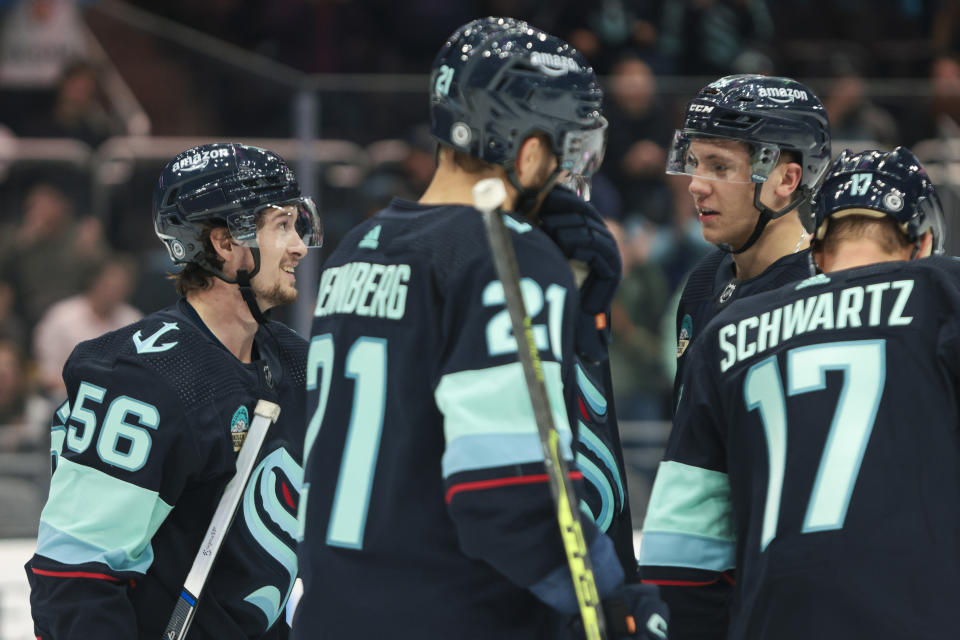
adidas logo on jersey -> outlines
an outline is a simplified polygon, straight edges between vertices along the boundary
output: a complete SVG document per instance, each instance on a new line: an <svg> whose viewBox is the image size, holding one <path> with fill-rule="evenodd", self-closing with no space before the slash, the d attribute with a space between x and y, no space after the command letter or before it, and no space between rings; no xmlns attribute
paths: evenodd
<svg viewBox="0 0 960 640"><path fill-rule="evenodd" d="M358 244L358 248L371 249L377 249L379 246L379 238L382 225L378 225L367 232Z"/></svg>

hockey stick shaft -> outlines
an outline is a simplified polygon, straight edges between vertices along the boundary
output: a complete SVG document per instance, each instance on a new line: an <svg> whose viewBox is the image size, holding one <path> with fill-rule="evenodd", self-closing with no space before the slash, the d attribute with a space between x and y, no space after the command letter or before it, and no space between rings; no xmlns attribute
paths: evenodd
<svg viewBox="0 0 960 640"><path fill-rule="evenodd" d="M559 527L587 640L600 640L605 637L604 619L593 572L578 512L574 506L577 502L566 462L560 452L559 435L555 426L547 395L542 366L532 330L532 324L522 297L519 270L513 245L499 209L505 197L505 189L500 179L492 178L477 182L473 191L475 207L482 212L497 274L503 286L507 308L518 347L518 353L533 408L534 415L545 458L545 464L556 509Z"/></svg>
<svg viewBox="0 0 960 640"><path fill-rule="evenodd" d="M277 404L264 400L259 400L254 411L254 417L236 461L236 472L226 486L205 534L200 548L191 567L163 636L163 640L181 640L186 637L202 590L234 517L242 495L253 469L269 428L279 418L280 408Z"/></svg>

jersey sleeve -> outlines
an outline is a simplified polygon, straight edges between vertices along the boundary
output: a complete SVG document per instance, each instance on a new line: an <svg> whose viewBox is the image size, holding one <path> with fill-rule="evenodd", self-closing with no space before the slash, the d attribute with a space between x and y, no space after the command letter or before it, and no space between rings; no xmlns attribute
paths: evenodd
<svg viewBox="0 0 960 640"><path fill-rule="evenodd" d="M727 626L727 606L735 561L736 540L729 479L727 475L725 436L716 420L721 404L713 385L706 348L714 334L707 332L692 348L683 381L683 390L667 448L654 482L642 531L639 560L643 582L661 585L661 597L671 609L671 638L725 638Z"/></svg>
<svg viewBox="0 0 960 640"><path fill-rule="evenodd" d="M487 253L448 282L444 320L446 347L434 396L443 417L445 444L442 467L448 513L453 520L463 554L485 561L517 585L525 587L556 608L565 596L557 591L566 563L541 445L501 286ZM524 296L540 358L554 424L560 436L560 453L571 465L573 433L568 407L573 391L573 314L578 300L570 272L560 253L532 242L516 243ZM608 538L599 534L590 520L584 519L584 535L605 559L600 564L610 570L596 570L599 588L613 588L623 578ZM583 476L571 466L571 476L578 481Z"/></svg>
<svg viewBox="0 0 960 640"><path fill-rule="evenodd" d="M63 372L69 398L54 417L52 458L54 467L48 498L41 515L36 553L26 566L31 588L31 606L38 637L45 639L77 637L137 638L136 620L130 600L131 591L153 562L151 539L172 509L191 474L200 472L203 466L197 443L176 400L151 371L125 360L106 366L77 358L76 351Z"/></svg>
<svg viewBox="0 0 960 640"><path fill-rule="evenodd" d="M584 498L580 501L580 510L612 539L628 582L638 581L637 564L633 543L633 532L619 431L611 390L609 361L592 364L580 360L575 367L576 382L575 417L577 427L574 448L576 467L583 475Z"/></svg>

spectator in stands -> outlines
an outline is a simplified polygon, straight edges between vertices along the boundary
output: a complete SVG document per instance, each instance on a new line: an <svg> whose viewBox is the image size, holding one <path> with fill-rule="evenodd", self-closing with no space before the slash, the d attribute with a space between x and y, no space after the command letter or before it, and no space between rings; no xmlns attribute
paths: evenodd
<svg viewBox="0 0 960 640"><path fill-rule="evenodd" d="M26 338L26 334L22 319L16 314L16 296L15 291L12 285L4 280L0 280L0 339L8 339L17 344L23 344Z"/></svg>
<svg viewBox="0 0 960 640"><path fill-rule="evenodd" d="M625 212L639 212L659 224L667 220L670 210L670 194L665 184L663 169L666 163L666 148L673 130L672 118L657 96L656 79L649 65L637 57L625 57L614 66L610 86L610 99L606 101L605 110L612 134L608 139L605 167L624 200Z"/></svg>
<svg viewBox="0 0 960 640"><path fill-rule="evenodd" d="M726 74L739 68L738 56L751 55L754 50L766 48L774 36L774 25L765 0L672 0L663 4L661 26L660 49L665 56L673 61L673 72L686 75L703 75Z"/></svg>
<svg viewBox="0 0 960 640"><path fill-rule="evenodd" d="M78 139L94 148L111 136L119 134L123 129L122 124L110 115L102 95L99 75L96 67L85 61L79 60L66 67L61 77L49 112L43 113L24 130L25 135L44 137L65 137Z"/></svg>
<svg viewBox="0 0 960 640"><path fill-rule="evenodd" d="M74 347L81 342L89 340L137 321L142 317L142 313L127 303L135 283L136 273L136 263L131 257L118 254L105 259L91 268L87 285L82 293L72 296L52 305L41 318L33 333L34 352L42 385L48 396L57 402L65 397L65 389L62 377L62 369Z"/></svg>
<svg viewBox="0 0 960 640"><path fill-rule="evenodd" d="M610 363L614 394L618 415L623 420L661 420L668 416L669 381L663 372L661 362L660 322L669 298L668 284L660 267L650 261L650 249L654 234L650 224L637 218L633 224L621 225L618 221L608 218L606 224L617 241L623 262L623 275L610 311L612 340Z"/></svg>
<svg viewBox="0 0 960 640"><path fill-rule="evenodd" d="M31 417L37 414L32 405L37 399L31 394L26 365L22 352L15 342L7 339L0 339L0 452L22 451L38 448L40 431Z"/></svg>
<svg viewBox="0 0 960 640"><path fill-rule="evenodd" d="M80 278L85 267L103 255L105 250L100 221L88 216L75 221L71 206L62 192L52 184L38 183L31 188L25 200L23 217L20 223L0 235L0 278L12 286L16 294L17 309L28 333L46 309L53 303L76 293L81 289Z"/></svg>
<svg viewBox="0 0 960 640"><path fill-rule="evenodd" d="M70 60L86 56L90 53L82 19L75 0L12 0L12 5L3 17L3 23L0 29L0 82L8 86L49 88L55 85L58 78Z"/></svg>
<svg viewBox="0 0 960 640"><path fill-rule="evenodd" d="M838 57L831 65L838 73L831 83L824 101L824 106L830 119L832 136L837 142L837 148L858 146L864 148L886 147L891 148L897 144L898 138L897 124L889 112L876 104L868 97L865 79L854 66L852 62L844 57Z"/></svg>

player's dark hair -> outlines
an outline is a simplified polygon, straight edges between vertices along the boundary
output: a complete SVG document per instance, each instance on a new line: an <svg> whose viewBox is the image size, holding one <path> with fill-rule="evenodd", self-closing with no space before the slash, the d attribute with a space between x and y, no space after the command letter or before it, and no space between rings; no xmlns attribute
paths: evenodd
<svg viewBox="0 0 960 640"><path fill-rule="evenodd" d="M197 262L188 262L180 272L168 274L167 278L173 280L178 295L185 298L188 293L207 289L212 286L212 279L216 276ZM203 244L203 253L206 263L210 264L218 270L222 270L223 260L212 246L211 233L215 228L227 228L227 224L220 220L213 220L205 223L200 234L200 238ZM263 227L265 220L262 210L256 214L255 224L258 231Z"/></svg>

